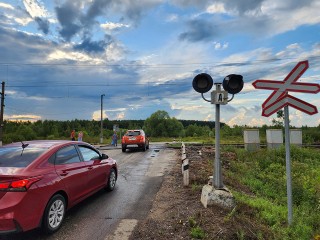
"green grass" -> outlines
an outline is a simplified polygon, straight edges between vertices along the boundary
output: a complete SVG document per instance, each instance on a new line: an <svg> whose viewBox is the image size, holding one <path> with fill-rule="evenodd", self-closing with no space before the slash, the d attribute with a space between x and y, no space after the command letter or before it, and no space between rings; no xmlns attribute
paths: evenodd
<svg viewBox="0 0 320 240"><path fill-rule="evenodd" d="M293 208L293 223L289 226L287 222L287 205L286 178L285 149L272 150L262 149L256 152L248 152L243 149L227 149L237 153L237 160L232 163L227 175L232 177L241 183L249 187L255 196L250 196L233 188L232 190L237 201L245 204L257 210L257 217L271 228L276 239L313 239L320 234L320 151L316 149L308 149L291 146L291 164L292 186Z"/></svg>
<svg viewBox="0 0 320 240"><path fill-rule="evenodd" d="M198 226L194 227L192 227L190 233L191 237L195 239L203 239L205 236L205 232Z"/></svg>

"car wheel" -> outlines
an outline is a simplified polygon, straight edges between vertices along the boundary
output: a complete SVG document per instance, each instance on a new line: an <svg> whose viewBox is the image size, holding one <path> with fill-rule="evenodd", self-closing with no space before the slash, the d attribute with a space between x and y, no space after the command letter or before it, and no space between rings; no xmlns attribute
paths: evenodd
<svg viewBox="0 0 320 240"><path fill-rule="evenodd" d="M142 146L142 150L145 151L146 151L147 147L146 148L146 143Z"/></svg>
<svg viewBox="0 0 320 240"><path fill-rule="evenodd" d="M43 222L43 229L46 233L50 234L56 232L61 226L64 219L65 214L66 210L66 203L65 199L62 195L58 194L55 194L50 200L47 205L44 213Z"/></svg>
<svg viewBox="0 0 320 240"><path fill-rule="evenodd" d="M149 141L146 148L147 149L149 149Z"/></svg>
<svg viewBox="0 0 320 240"><path fill-rule="evenodd" d="M115 169L112 168L110 171L110 172L106 188L107 191L113 191L115 187L117 178Z"/></svg>
<svg viewBox="0 0 320 240"><path fill-rule="evenodd" d="M122 145L122 152L126 152L126 146Z"/></svg>

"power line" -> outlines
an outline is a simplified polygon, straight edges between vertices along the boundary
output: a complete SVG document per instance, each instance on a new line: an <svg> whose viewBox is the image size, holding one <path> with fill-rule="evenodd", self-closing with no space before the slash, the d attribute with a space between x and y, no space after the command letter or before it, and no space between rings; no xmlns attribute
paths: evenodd
<svg viewBox="0 0 320 240"><path fill-rule="evenodd" d="M217 61L209 62L200 62L178 63L164 63L148 64L135 62L131 63L122 63L112 64L108 63L100 64L82 64L60 63L25 63L21 62L17 63L13 62L0 62L0 65L7 66L36 66L34 67L43 66L49 66L70 67L74 67L78 68L85 67L98 67L96 68L105 67L157 67L171 67L197 65L212 65L213 67L234 66L241 66L258 64L275 62L289 60L296 60L296 58L290 57L284 58L273 58L262 60L253 60L241 62L230 62L220 61L222 62ZM309 56L308 59L315 59L315 60L320 58L320 56Z"/></svg>
<svg viewBox="0 0 320 240"><path fill-rule="evenodd" d="M122 83L109 83L103 84L95 83L97 84L78 83L74 84L66 83L58 83L52 82L54 83L50 83L50 86L46 85L20 85L16 85L12 84L7 86L7 87L12 88L26 88L45 87L47 88L54 87L100 87L120 86L126 86L130 85L141 86L147 85L150 87L172 86L186 85L184 84L186 83L162 83L150 85L150 83L149 82L143 83L134 83L130 82ZM41 84L45 84L42 80Z"/></svg>

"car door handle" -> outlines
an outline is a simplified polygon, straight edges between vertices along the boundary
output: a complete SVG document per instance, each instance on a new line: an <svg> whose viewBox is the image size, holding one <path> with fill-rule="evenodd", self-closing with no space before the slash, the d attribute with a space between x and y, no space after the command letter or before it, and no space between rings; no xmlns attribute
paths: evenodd
<svg viewBox="0 0 320 240"><path fill-rule="evenodd" d="M94 168L92 167L88 167L88 170L92 170Z"/></svg>

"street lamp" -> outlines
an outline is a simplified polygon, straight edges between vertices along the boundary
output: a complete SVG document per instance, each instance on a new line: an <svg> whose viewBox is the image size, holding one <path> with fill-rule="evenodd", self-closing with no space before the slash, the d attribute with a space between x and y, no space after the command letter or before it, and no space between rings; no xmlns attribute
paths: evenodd
<svg viewBox="0 0 320 240"><path fill-rule="evenodd" d="M105 95L106 94L102 94L101 97L101 127L100 132L101 130L100 135L100 144L104 143L103 142L103 98Z"/></svg>

